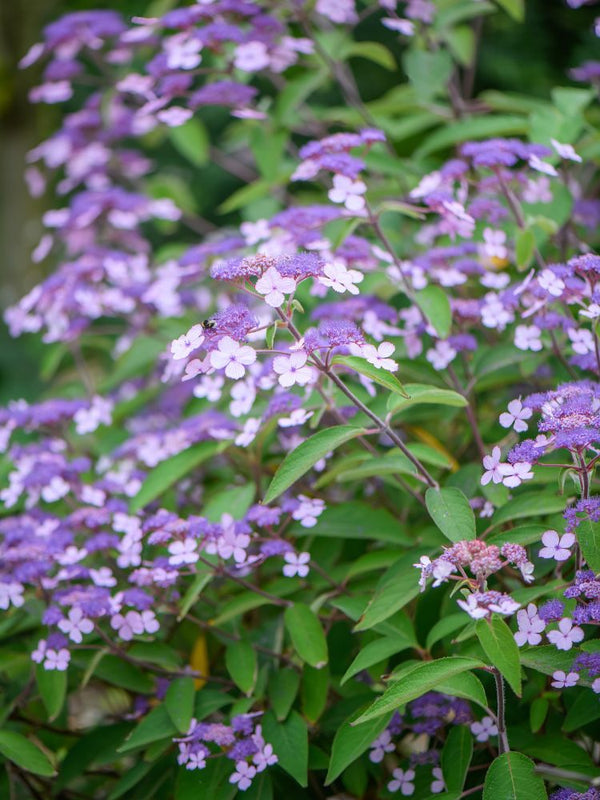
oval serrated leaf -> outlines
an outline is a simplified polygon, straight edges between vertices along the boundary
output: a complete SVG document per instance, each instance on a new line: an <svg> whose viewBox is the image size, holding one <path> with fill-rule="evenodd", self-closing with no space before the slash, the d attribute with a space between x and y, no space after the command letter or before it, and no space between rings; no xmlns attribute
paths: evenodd
<svg viewBox="0 0 600 800"><path fill-rule="evenodd" d="M354 726L353 722L361 715L359 711L343 723L338 730L333 741L330 762L325 785L331 784L345 769L365 752L376 738L381 734L388 724L391 715L383 716L360 725Z"/></svg>
<svg viewBox="0 0 600 800"><path fill-rule="evenodd" d="M476 530L474 514L464 493L456 487L446 487L439 489L429 488L425 496L426 505L430 515L437 526L451 541L456 542L463 540L473 540L476 536Z"/></svg>
<svg viewBox="0 0 600 800"><path fill-rule="evenodd" d="M397 637L383 637L367 644L362 648L345 673L340 682L341 685L358 673L383 660L404 650L414 646L414 641L408 637Z"/></svg>
<svg viewBox="0 0 600 800"><path fill-rule="evenodd" d="M365 359L360 357L352 356L336 356L331 364L336 365L342 365L366 377L397 395L399 395L404 398L408 398L407 392L401 383L394 374L388 371L374 366Z"/></svg>
<svg viewBox="0 0 600 800"><path fill-rule="evenodd" d="M494 615L490 620L482 619L476 622L476 633L481 644L492 665L496 667L505 678L517 696L521 696L521 673L519 648L510 629L503 619Z"/></svg>
<svg viewBox="0 0 600 800"><path fill-rule="evenodd" d="M318 461L333 450L350 440L366 433L366 429L353 426L345 425L328 428L318 432L303 442L288 454L275 473L264 499L265 504L272 502L298 480Z"/></svg>
<svg viewBox="0 0 600 800"><path fill-rule="evenodd" d="M390 687L358 718L354 724L359 724L388 713L433 689L445 680L464 672L477 668L485 668L484 663L477 659L462 657L450 657L418 664Z"/></svg>
<svg viewBox="0 0 600 800"><path fill-rule="evenodd" d="M324 666L328 660L328 650L324 632L319 619L309 606L302 603L297 603L286 608L284 615L285 624L295 649L302 660L312 666L318 668Z"/></svg>
<svg viewBox="0 0 600 800"><path fill-rule="evenodd" d="M510 752L499 756L492 763L486 775L483 793L483 800L534 800L547 800L547 795L542 778L534 772L535 766L531 760L521 753L515 752Z"/></svg>
<svg viewBox="0 0 600 800"><path fill-rule="evenodd" d="M452 390L440 388L432 385L422 384L414 383L416 384L405 384L404 387L408 397L402 398L395 396L389 397L387 405L388 411L395 414L412 406L420 404L441 405L455 407L464 407L468 405L468 402L464 396Z"/></svg>

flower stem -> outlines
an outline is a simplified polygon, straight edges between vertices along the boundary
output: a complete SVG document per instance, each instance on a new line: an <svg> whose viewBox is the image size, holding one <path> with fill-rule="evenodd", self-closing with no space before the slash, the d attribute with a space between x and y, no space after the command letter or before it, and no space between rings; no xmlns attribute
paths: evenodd
<svg viewBox="0 0 600 800"><path fill-rule="evenodd" d="M499 755L510 751L506 729L505 714L505 694L504 681L502 676L498 669L494 667L492 670L496 684L497 708L498 746Z"/></svg>
<svg viewBox="0 0 600 800"><path fill-rule="evenodd" d="M382 432L386 434L416 468L422 479L432 488L439 488L438 484L418 458L414 456L393 429L383 420L368 408L320 358L320 357L313 353L312 357L316 365L348 398L356 407L370 418ZM279 315L286 324L292 335L298 342L302 337L290 318L286 318L282 311L278 309Z"/></svg>

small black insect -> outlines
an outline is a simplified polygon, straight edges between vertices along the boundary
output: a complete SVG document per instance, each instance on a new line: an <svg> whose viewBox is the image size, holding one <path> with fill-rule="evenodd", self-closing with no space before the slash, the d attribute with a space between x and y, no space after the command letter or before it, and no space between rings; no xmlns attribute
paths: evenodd
<svg viewBox="0 0 600 800"><path fill-rule="evenodd" d="M216 327L216 323L214 320L210 319L204 319L201 324L203 329L206 330L210 330L215 328Z"/></svg>

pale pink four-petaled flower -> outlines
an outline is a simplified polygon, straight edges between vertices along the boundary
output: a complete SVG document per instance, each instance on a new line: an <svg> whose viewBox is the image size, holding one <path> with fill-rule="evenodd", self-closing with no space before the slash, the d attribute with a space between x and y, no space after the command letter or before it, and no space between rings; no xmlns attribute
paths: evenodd
<svg viewBox="0 0 600 800"><path fill-rule="evenodd" d="M273 362L273 370L278 374L278 383L286 389L296 384L302 386L312 383L316 380L316 372L314 368L307 364L307 352L299 351L287 356L277 356Z"/></svg>
<svg viewBox="0 0 600 800"><path fill-rule="evenodd" d="M583 640L584 636L583 630L579 627L573 625L573 621L569 618L565 617L558 622L558 630L553 630L547 633L547 638L557 649L567 651L571 649L573 645Z"/></svg>
<svg viewBox="0 0 600 800"><path fill-rule="evenodd" d="M478 742L486 742L489 738L498 734L498 729L496 724L492 718L488 716L484 716L480 721L473 722L470 726L470 729Z"/></svg>
<svg viewBox="0 0 600 800"><path fill-rule="evenodd" d="M200 323L191 327L189 331L171 342L171 352L173 359L178 360L186 358L192 352L200 347L204 341L204 329Z"/></svg>
<svg viewBox="0 0 600 800"><path fill-rule="evenodd" d="M238 343L229 336L225 336L218 342L218 349L210 352L210 364L214 369L225 369L225 375L231 379L238 380L245 376L246 368L256 361L256 352L252 347Z"/></svg>
<svg viewBox="0 0 600 800"><path fill-rule="evenodd" d="M307 552L302 552L298 554L291 552L286 552L284 555L284 559L286 563L283 568L283 574L287 577L293 577L297 575L299 577L306 577L309 572L309 568L310 554Z"/></svg>
<svg viewBox="0 0 600 800"><path fill-rule="evenodd" d="M526 325L519 325L515 328L514 343L516 348L525 351L539 352L542 348L541 333L541 329L535 325L528 326Z"/></svg>
<svg viewBox="0 0 600 800"><path fill-rule="evenodd" d="M275 267L270 267L265 272L257 281L255 285L255 289L259 294L264 295L265 302L270 306L274 308L280 307L285 301L285 295L290 294L296 289L296 281L290 277L285 277L280 274Z"/></svg>
<svg viewBox="0 0 600 800"><path fill-rule="evenodd" d="M239 791L246 791L251 786L253 778L257 775L257 771L256 767L249 764L245 761L241 760L236 762L234 773L229 777L229 783L237 784Z"/></svg>
<svg viewBox="0 0 600 800"><path fill-rule="evenodd" d="M298 499L301 503L292 513L292 518L300 522L303 527L314 527L317 523L317 517L325 510L325 502L319 498L310 498L304 495L298 495Z"/></svg>
<svg viewBox="0 0 600 800"><path fill-rule="evenodd" d="M70 654L69 650L65 648L61 648L57 650L49 648L45 650L45 659L43 665L44 669L49 671L51 670L64 671L67 669L70 659Z"/></svg>
<svg viewBox="0 0 600 800"><path fill-rule="evenodd" d="M516 432L522 432L526 431L528 427L526 421L533 415L532 408L524 407L520 399L515 399L508 403L508 411L501 414L499 418L500 424L505 428L513 427Z"/></svg>
<svg viewBox="0 0 600 800"><path fill-rule="evenodd" d="M58 627L64 634L68 635L71 640L76 643L82 643L83 634L89 634L94 628L94 624L90 619L86 618L82 610L78 606L70 609L66 618L61 619L58 623Z"/></svg>
<svg viewBox="0 0 600 800"><path fill-rule="evenodd" d="M567 673L562 670L557 670L552 674L553 680L550 685L558 689L570 688L574 686L578 683L580 677L578 673L572 671Z"/></svg>
<svg viewBox="0 0 600 800"><path fill-rule="evenodd" d="M483 457L483 465L486 471L484 473L481 479L481 484L485 486L492 480L494 484L498 484L502 482L505 472L505 465L501 463L501 452L500 447L496 446L493 449L491 454Z"/></svg>
<svg viewBox="0 0 600 800"><path fill-rule="evenodd" d="M433 767L432 772L432 776L433 780L430 786L430 790L433 794L437 794L442 792L446 790L446 786L444 778L442 769L439 767Z"/></svg>
<svg viewBox="0 0 600 800"><path fill-rule="evenodd" d="M403 796L409 796L414 793L415 787L413 782L415 777L415 771L411 769L405 770L397 768L392 771L393 780L388 783L387 787L390 792L396 792L399 790Z"/></svg>
<svg viewBox="0 0 600 800"><path fill-rule="evenodd" d="M543 288L547 293L553 297L560 297L565 289L565 282L550 269L544 269L538 276L538 282L541 288Z"/></svg>
<svg viewBox="0 0 600 800"><path fill-rule="evenodd" d="M517 612L518 631L514 635L515 641L520 648L526 644L534 646L539 644L542 640L541 633L546 629L546 624L539 616L537 612L537 607L531 602L526 609L522 609Z"/></svg>
<svg viewBox="0 0 600 800"><path fill-rule="evenodd" d="M335 203L344 204L347 209L355 212L364 210L365 204L365 200L363 196L367 188L364 182L359 180L355 180L343 175L337 174L333 176L333 188L328 192L328 196L331 201Z"/></svg>
<svg viewBox="0 0 600 800"><path fill-rule="evenodd" d="M318 279L321 284L334 290L339 293L343 293L347 291L354 295L359 294L359 290L355 284L361 283L364 277L360 271L352 269L348 269L344 263L340 261L334 261L325 265L323 269L323 274Z"/></svg>
<svg viewBox="0 0 600 800"><path fill-rule="evenodd" d="M362 356L371 364L377 368L393 372L398 369L398 364L390 357L395 350L395 346L389 342L383 342L377 347L370 344L364 345L361 349Z"/></svg>
<svg viewBox="0 0 600 800"><path fill-rule="evenodd" d="M192 564L198 561L199 555L197 551L197 541L190 536L181 541L177 540L169 544L168 549L169 555L169 564L172 566L181 566L187 564Z"/></svg>
<svg viewBox="0 0 600 800"><path fill-rule="evenodd" d="M374 763L380 763L387 753L393 752L395 748L390 731L386 729L371 743L370 747L369 760Z"/></svg>
<svg viewBox="0 0 600 800"><path fill-rule="evenodd" d="M566 561L571 555L571 547L575 544L576 538L574 534L570 533L566 533L561 536L554 530L546 530L542 536L542 542L544 546L539 553L540 557L546 559L553 559L559 562Z"/></svg>
<svg viewBox="0 0 600 800"><path fill-rule="evenodd" d="M517 488L523 481L532 479L534 474L531 468L533 466L528 462L516 462L513 464L502 465L504 470L504 476L502 480L503 485L509 488Z"/></svg>

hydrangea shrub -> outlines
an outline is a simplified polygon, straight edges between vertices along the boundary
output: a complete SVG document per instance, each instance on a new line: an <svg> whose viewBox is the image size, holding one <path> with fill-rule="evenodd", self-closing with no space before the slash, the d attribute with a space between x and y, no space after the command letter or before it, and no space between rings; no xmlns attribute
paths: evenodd
<svg viewBox="0 0 600 800"><path fill-rule="evenodd" d="M53 198L33 260L48 264L47 278L4 315L12 336L37 335L47 344L47 395L32 403L17 399L1 410L0 643L2 798L190 799L379 797L596 800L600 799L600 496L595 470L600 457L600 283L598 174L600 61L577 65L548 99L471 90L489 15L504 15L506 26L523 24L525 0L404 0L262 3L257 0L198 0L127 20L116 10L74 12L49 24L21 63L42 75L29 99L61 108L60 128L30 152L25 176L33 195ZM360 76L386 74L382 95L368 95Z"/></svg>

